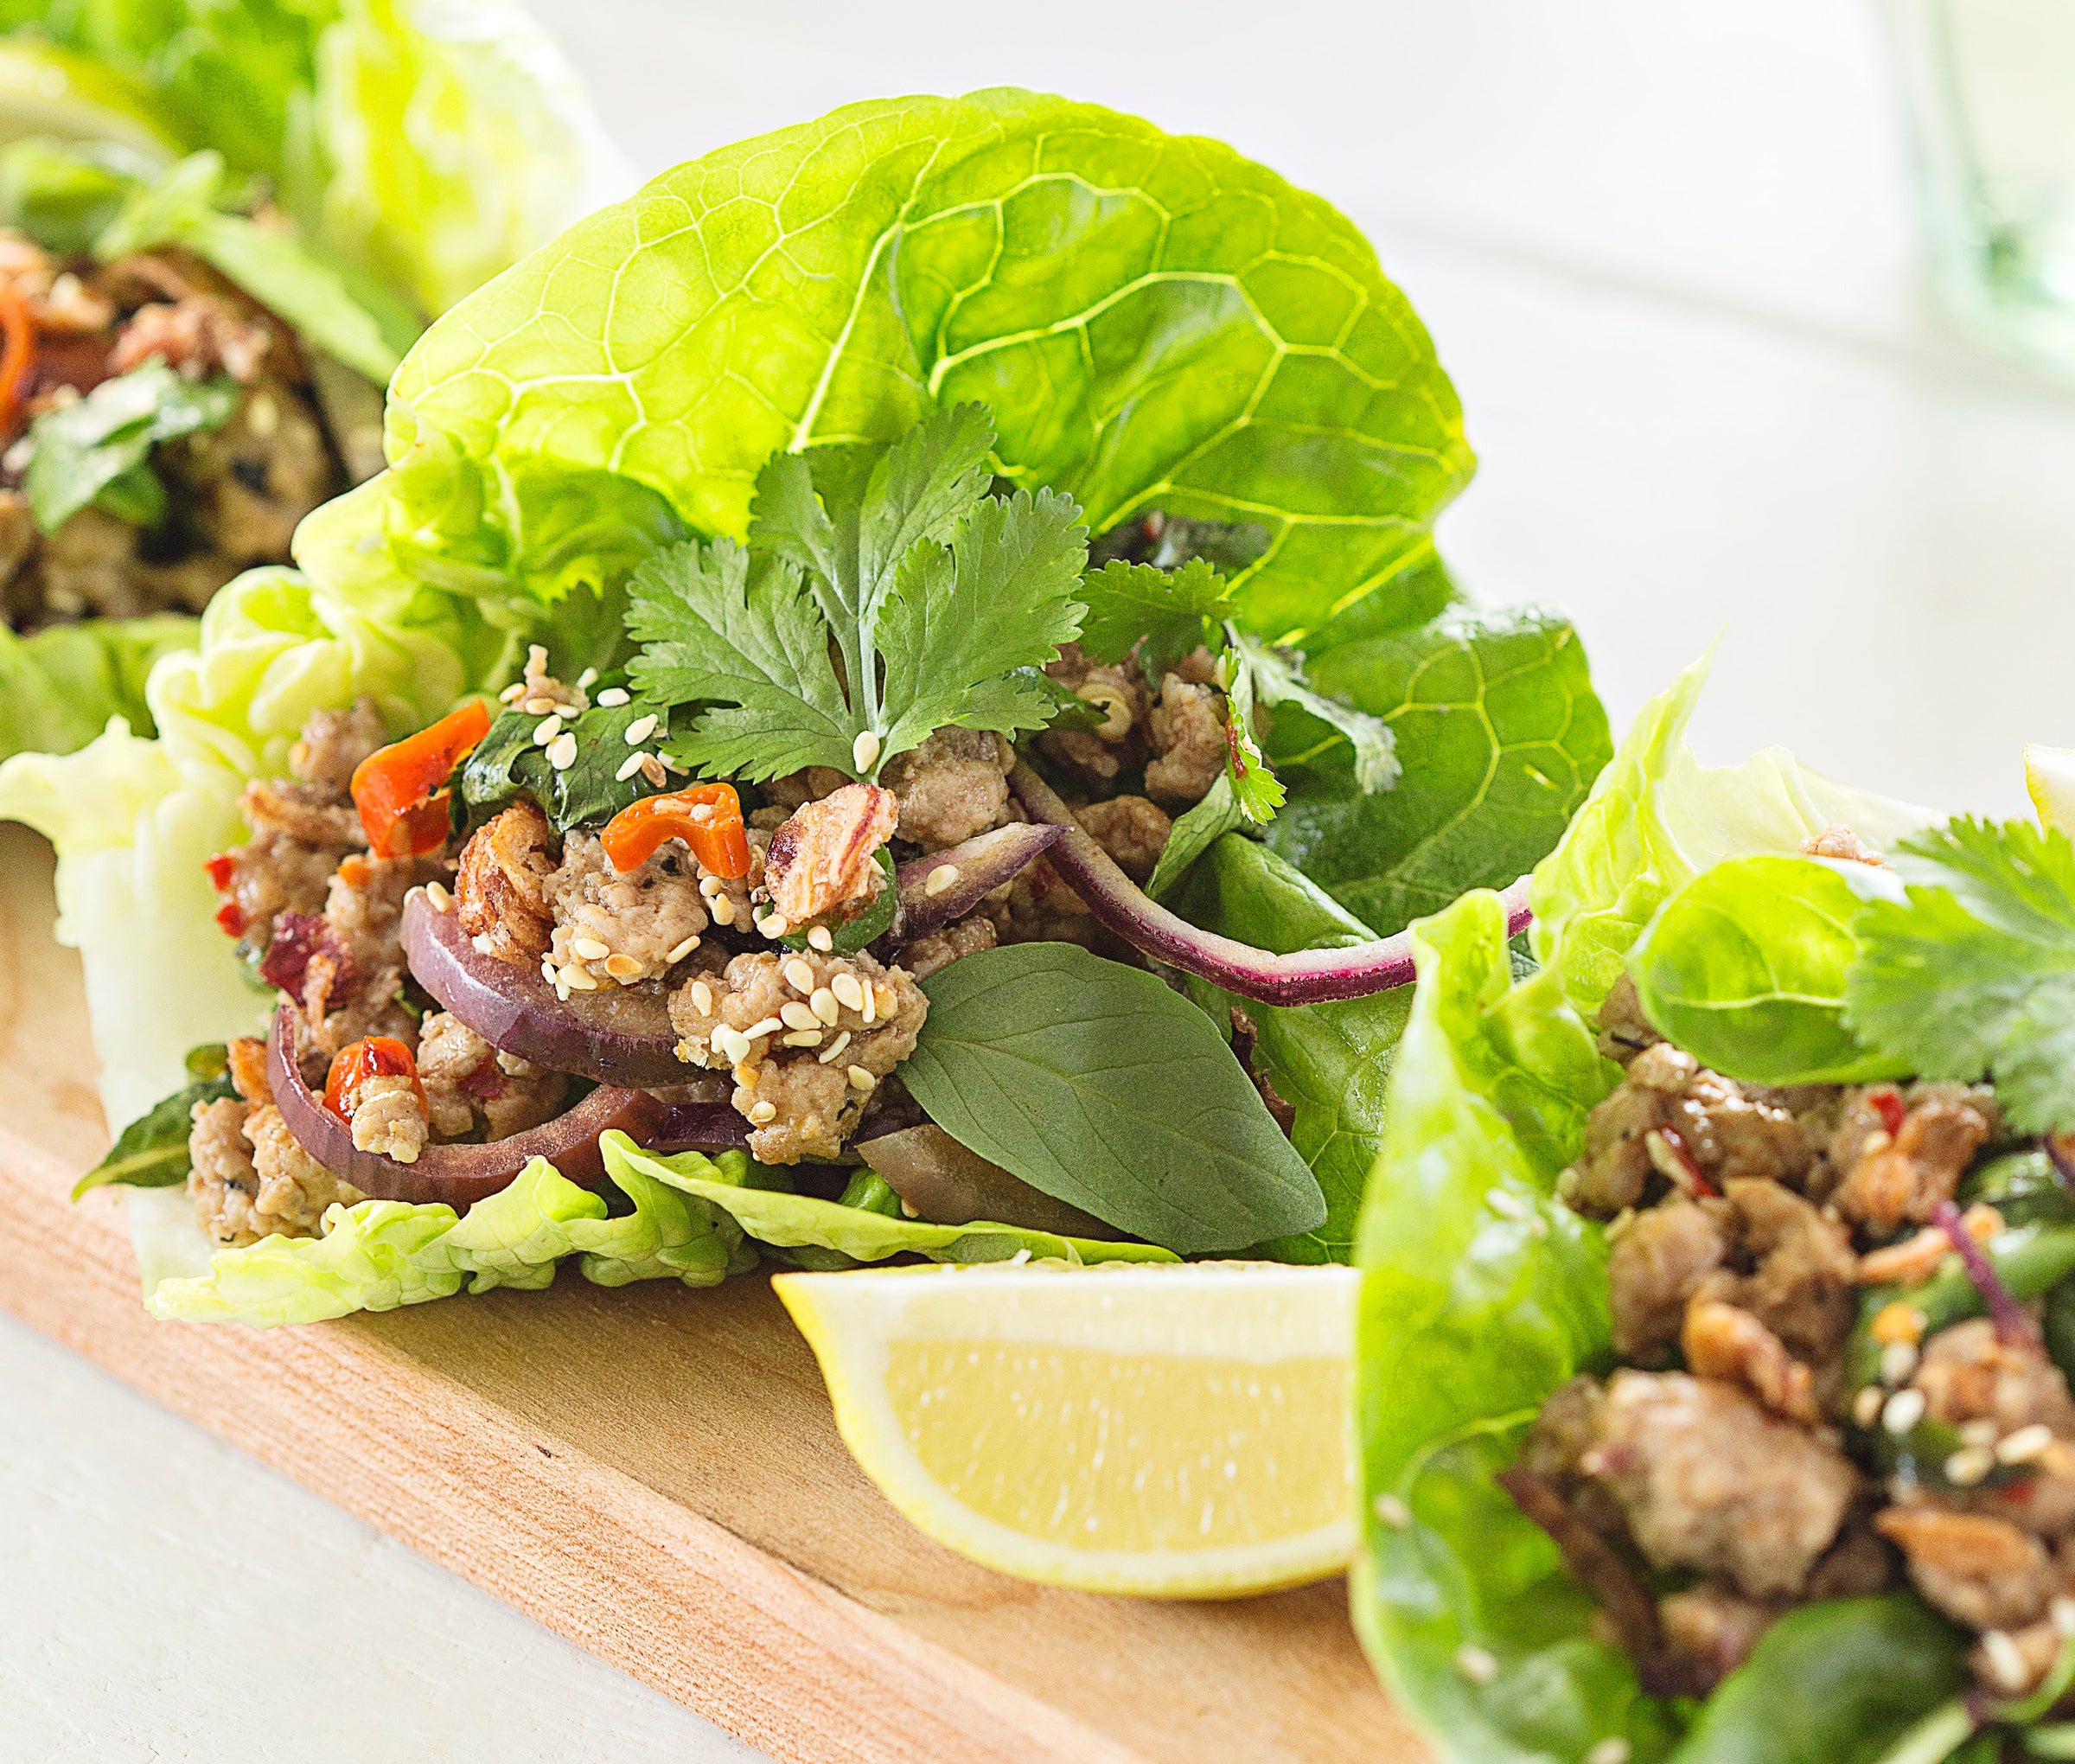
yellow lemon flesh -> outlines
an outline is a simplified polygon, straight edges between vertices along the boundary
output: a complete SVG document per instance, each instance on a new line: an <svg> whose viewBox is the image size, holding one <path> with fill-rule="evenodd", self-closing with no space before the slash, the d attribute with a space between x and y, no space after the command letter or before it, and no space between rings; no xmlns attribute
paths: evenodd
<svg viewBox="0 0 2075 1764"><path fill-rule="evenodd" d="M156 166L169 163L179 150L154 113L150 96L107 68L65 52L25 42L0 42L0 144L32 136L48 136L66 140L116 142Z"/></svg>
<svg viewBox="0 0 2075 1764"><path fill-rule="evenodd" d="M2075 750L2028 745L2023 749L2027 789L2042 825L2075 834Z"/></svg>
<svg viewBox="0 0 2075 1764"><path fill-rule="evenodd" d="M1348 1403L1357 1277L1351 1269L1252 1263L940 1268L778 1275L773 1283L819 1358L844 1439L864 1469L905 1518L945 1545L1000 1571L1045 1583L1095 1591L1176 1597L1230 1597L1323 1578L1344 1569L1355 1544Z"/></svg>

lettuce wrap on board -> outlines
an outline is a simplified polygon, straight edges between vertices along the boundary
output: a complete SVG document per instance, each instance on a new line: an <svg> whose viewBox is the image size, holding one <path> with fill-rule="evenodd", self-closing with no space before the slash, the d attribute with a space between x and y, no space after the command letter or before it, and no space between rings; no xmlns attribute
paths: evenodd
<svg viewBox="0 0 2075 1764"><path fill-rule="evenodd" d="M1533 884L1535 964L1512 956L1492 898L1473 894L1414 929L1421 975L1390 1087L1382 1149L1362 1213L1358 1416L1365 1505L1353 1610L1378 1673L1448 1758L1481 1761L1909 1764L2065 1754L2053 1711L2075 1678L2075 1614L2053 1568L2075 1413L2064 1379L2072 1198L2054 1133L2069 1126L2064 979L2075 926L2075 855L2059 832L1957 821L1839 789L1775 751L1721 771L1698 767L1682 738L1702 677L1697 668L1646 709Z"/></svg>
<svg viewBox="0 0 2075 1764"><path fill-rule="evenodd" d="M0 751L76 750L119 713L149 732L143 681L157 656L195 642L194 613L245 566L288 563L290 535L303 514L381 469L382 387L428 320L629 181L556 50L511 0L380 0L85 7L16 0L0 13L0 681L6 683Z"/></svg>

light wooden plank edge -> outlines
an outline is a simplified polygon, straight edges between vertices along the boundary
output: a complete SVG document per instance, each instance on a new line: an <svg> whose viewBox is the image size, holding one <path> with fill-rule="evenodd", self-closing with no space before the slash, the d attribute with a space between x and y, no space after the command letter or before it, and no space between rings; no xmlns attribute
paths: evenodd
<svg viewBox="0 0 2075 1764"><path fill-rule="evenodd" d="M158 1325L141 1309L131 1250L112 1196L68 1205L69 1173L51 1156L0 1129L0 1306L137 1389L737 1736L791 1764L1019 1764L1051 1760L1122 1764L1140 1756L584 1454L546 1438L349 1323L261 1333L234 1326Z"/></svg>

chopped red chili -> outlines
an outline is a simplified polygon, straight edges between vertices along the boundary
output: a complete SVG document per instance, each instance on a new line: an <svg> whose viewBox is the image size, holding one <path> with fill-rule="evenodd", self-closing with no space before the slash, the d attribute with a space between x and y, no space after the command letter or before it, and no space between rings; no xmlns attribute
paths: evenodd
<svg viewBox="0 0 2075 1764"><path fill-rule="evenodd" d="M377 1077L399 1076L410 1077L422 1105L425 1097L411 1051L400 1041L390 1037L374 1037L357 1041L341 1050L330 1064L324 1091L324 1107L341 1118L349 1122L358 1103L360 1091L369 1080Z"/></svg>
<svg viewBox="0 0 2075 1764"><path fill-rule="evenodd" d="M1906 1116L1906 1109L1898 1091L1891 1085L1870 1092L1866 1100L1880 1116L1884 1128L1891 1138L1899 1134Z"/></svg>
<svg viewBox="0 0 2075 1764"><path fill-rule="evenodd" d="M10 283L0 283L0 426L10 427L17 408L22 386L35 355L36 339L35 319L22 294Z"/></svg>
<svg viewBox="0 0 2075 1764"><path fill-rule="evenodd" d="M683 839L706 872L733 880L749 873L750 855L738 798L732 785L717 782L642 799L616 815L601 837L603 848L616 872L624 873L638 867L671 838Z"/></svg>
<svg viewBox="0 0 2075 1764"><path fill-rule="evenodd" d="M445 841L449 828L450 793L444 788L458 764L488 734L491 719L488 705L473 699L429 727L381 749L360 764L351 780L351 793L372 849L378 856L396 859L431 853Z"/></svg>

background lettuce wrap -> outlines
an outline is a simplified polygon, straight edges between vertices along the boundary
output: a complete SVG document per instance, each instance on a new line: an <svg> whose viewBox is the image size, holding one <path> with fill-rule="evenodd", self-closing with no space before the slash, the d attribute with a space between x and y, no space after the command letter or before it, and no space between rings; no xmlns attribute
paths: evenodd
<svg viewBox="0 0 2075 1764"><path fill-rule="evenodd" d="M1626 1653L1593 1633L1594 1601L1567 1576L1549 1539L1495 1482L1548 1393L1610 1354L1604 1231L1555 1199L1555 1177L1581 1150L1587 1115L1619 1078L1587 1026L1660 905L1720 860L1795 853L1807 836L1841 822L1880 849L1930 822L1928 813L1832 785L1775 749L1732 770L1699 767L1682 738L1705 669L1696 666L1644 711L1555 850L1535 872L1535 973L1518 979L1494 898L1472 894L1414 930L1421 975L1390 1085L1382 1151L1362 1212L1357 1260L1363 1269L1357 1427L1363 1458L1365 1533L1354 1577L1356 1620L1380 1675L1451 1758L1478 1761L1702 1760L1772 1764L1878 1759L1963 1682L1962 1645L1947 1626L1908 1595L1809 1606L1778 1622L1698 1713L1644 1695Z"/></svg>
<svg viewBox="0 0 2075 1764"><path fill-rule="evenodd" d="M335 0L85 7L14 0L0 16L0 221L61 261L114 262L149 250L198 261L288 323L306 348L350 481L370 469L338 425L344 412L368 406L426 321L628 182L559 54L513 0ZM48 370L39 341L24 389L51 380L89 388L86 410L38 417L11 468L46 535L87 502L123 521L157 528L166 502L145 456L163 440L221 427L232 408L227 379L193 387L112 368L133 396L118 411L94 379L68 319L55 320ZM0 629L0 752L77 749L118 713L147 727L143 680L152 659L195 638L191 619L87 619L21 636ZM49 593L10 536L10 617L20 630L80 612L66 590ZM200 590L162 568L144 604L196 604ZM34 310L49 272L9 260ZM259 200L294 223L290 232L246 216Z"/></svg>

